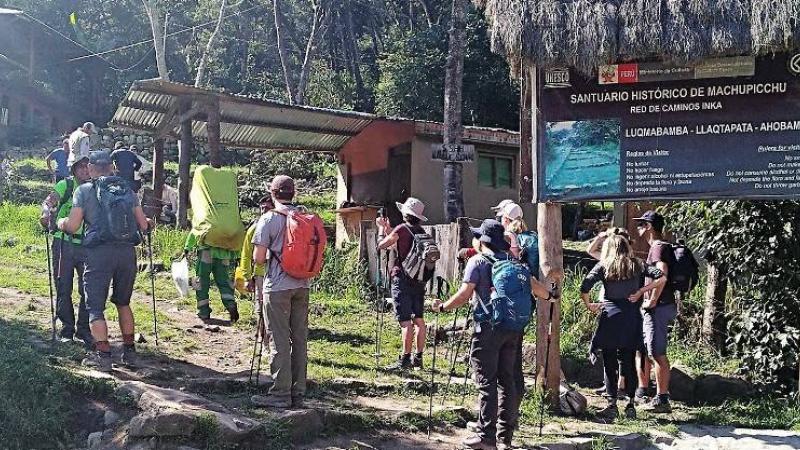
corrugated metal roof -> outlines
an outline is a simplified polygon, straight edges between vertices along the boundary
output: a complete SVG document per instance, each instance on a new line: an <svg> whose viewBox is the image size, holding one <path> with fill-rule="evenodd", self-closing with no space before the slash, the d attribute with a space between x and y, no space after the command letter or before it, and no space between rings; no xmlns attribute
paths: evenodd
<svg viewBox="0 0 800 450"><path fill-rule="evenodd" d="M332 152L341 148L348 139L357 134L378 117L361 113L291 105L230 94L157 79L134 82L112 118L110 125L155 134L179 136L179 119L178 102L181 97L193 99L195 105L207 101L219 102L220 115L220 142L226 146L244 148L325 151ZM207 141L206 122L201 115L192 120L192 135L199 141Z"/></svg>
<svg viewBox="0 0 800 450"><path fill-rule="evenodd" d="M157 135L178 137L180 130L179 98L190 98L195 106L208 102L218 102L220 111L220 139L222 144L228 147L285 150L304 150L330 152L338 151L346 142L376 120L415 122L415 133L423 135L442 135L443 124L399 118L385 118L365 113L290 105L275 101L253 98L156 79L135 81L109 123L112 126L135 130ZM465 126L463 141L489 143L510 146L519 146L519 133L507 130ZM202 115L192 119L192 133L195 140L207 141L206 121Z"/></svg>

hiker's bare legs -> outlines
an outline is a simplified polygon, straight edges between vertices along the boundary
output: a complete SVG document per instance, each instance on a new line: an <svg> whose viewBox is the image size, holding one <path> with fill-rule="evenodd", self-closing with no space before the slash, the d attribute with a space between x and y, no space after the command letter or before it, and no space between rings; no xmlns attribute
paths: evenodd
<svg viewBox="0 0 800 450"><path fill-rule="evenodd" d="M107 324L104 319L100 319L90 322L90 327L91 333L93 337L96 342L108 342L108 333Z"/></svg>
<svg viewBox="0 0 800 450"><path fill-rule="evenodd" d="M639 381L639 387L645 389L649 387L650 378L651 370L651 363L650 359L646 354L642 352L638 352L638 356L640 359L639 364L637 364L637 373Z"/></svg>
<svg viewBox="0 0 800 450"><path fill-rule="evenodd" d="M117 307L119 319L119 324L122 335L134 335L134 319L131 308L128 304L124 306L119 306Z"/></svg>
<svg viewBox="0 0 800 450"><path fill-rule="evenodd" d="M400 322L402 343L403 347L403 354L406 355L411 354L414 335L413 337L413 325L412 321L406 321Z"/></svg>
<svg viewBox="0 0 800 450"><path fill-rule="evenodd" d="M654 357L655 361L656 371L655 375L656 377L657 394L669 394L670 368L670 364L666 355L662 355Z"/></svg>
<svg viewBox="0 0 800 450"><path fill-rule="evenodd" d="M418 353L423 353L425 345L426 339L426 325L424 319L420 318L412 319L415 329L416 348ZM409 351L405 353L410 353L410 346Z"/></svg>

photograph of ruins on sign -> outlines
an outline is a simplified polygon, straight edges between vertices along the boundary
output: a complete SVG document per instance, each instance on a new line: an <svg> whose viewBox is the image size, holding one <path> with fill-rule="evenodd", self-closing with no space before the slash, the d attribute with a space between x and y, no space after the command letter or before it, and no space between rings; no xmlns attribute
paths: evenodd
<svg viewBox="0 0 800 450"><path fill-rule="evenodd" d="M546 125L544 159L545 165L545 179L544 194L553 197L567 196L571 197L620 193L621 186L620 149L620 123L618 119L602 120L549 122Z"/></svg>

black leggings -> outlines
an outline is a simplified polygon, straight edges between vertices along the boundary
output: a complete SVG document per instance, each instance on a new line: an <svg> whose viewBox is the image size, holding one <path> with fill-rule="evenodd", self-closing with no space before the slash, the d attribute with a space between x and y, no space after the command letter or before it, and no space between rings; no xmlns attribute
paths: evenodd
<svg viewBox="0 0 800 450"><path fill-rule="evenodd" d="M617 399L618 391L618 384L619 376L622 375L625 379L625 392L631 402L633 400L636 388L638 384L635 368L635 351L624 349L602 349L605 376L604 380L607 395L613 400Z"/></svg>

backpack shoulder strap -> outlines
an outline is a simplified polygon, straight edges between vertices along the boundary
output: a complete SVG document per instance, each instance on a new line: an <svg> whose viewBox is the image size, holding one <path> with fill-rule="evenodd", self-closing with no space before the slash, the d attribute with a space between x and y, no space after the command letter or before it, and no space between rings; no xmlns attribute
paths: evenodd
<svg viewBox="0 0 800 450"><path fill-rule="evenodd" d="M65 180L66 184L66 188L64 194L60 197L58 205L56 209L58 211L67 203L68 199L71 199L75 187L75 183L73 177L67 177Z"/></svg>

